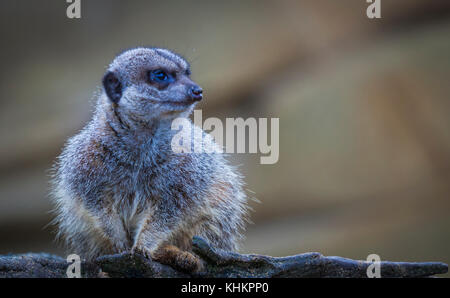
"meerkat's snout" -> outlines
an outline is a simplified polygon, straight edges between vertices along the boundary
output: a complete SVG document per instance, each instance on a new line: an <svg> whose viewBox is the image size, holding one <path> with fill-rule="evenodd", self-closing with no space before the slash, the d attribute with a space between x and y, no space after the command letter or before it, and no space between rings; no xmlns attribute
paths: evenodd
<svg viewBox="0 0 450 298"><path fill-rule="evenodd" d="M202 100L203 96L203 89L199 86L195 85L191 87L189 91L189 94L193 101L198 101Z"/></svg>

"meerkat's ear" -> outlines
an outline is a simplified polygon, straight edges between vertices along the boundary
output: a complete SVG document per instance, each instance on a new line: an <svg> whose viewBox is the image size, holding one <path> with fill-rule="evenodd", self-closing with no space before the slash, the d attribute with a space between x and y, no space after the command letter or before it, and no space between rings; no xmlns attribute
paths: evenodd
<svg viewBox="0 0 450 298"><path fill-rule="evenodd" d="M118 78L113 72L109 71L104 75L104 76L102 81L104 89L108 97L112 102L117 103L118 103L120 99L122 96L122 84Z"/></svg>

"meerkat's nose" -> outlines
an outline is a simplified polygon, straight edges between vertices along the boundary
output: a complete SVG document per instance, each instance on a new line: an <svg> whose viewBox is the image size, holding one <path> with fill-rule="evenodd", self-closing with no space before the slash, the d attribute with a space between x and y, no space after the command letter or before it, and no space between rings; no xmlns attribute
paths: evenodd
<svg viewBox="0 0 450 298"><path fill-rule="evenodd" d="M200 101L202 99L202 95L203 91L201 87L197 86L192 86L189 91L190 95L191 98L196 101Z"/></svg>

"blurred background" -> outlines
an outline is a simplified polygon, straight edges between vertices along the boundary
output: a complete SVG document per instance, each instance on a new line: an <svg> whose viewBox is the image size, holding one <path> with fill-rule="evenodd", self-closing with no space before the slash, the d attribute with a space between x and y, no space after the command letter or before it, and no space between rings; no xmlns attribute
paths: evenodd
<svg viewBox="0 0 450 298"><path fill-rule="evenodd" d="M381 0L381 19L367 19L365 0L243 1L81 1L81 19L68 19L66 15L67 1L2 0L0 4L1 59L0 80L0 254L45 251L65 255L53 242L52 230L44 227L51 219L48 191L48 170L67 138L77 132L90 119L94 95L107 65L122 50L138 46L158 46L173 49L191 61L194 79L205 89L205 99L198 108L203 109L203 117L278 117L280 121L280 159L275 165L260 165L259 155L237 154L230 156L245 175L248 188L261 203L251 202L254 212L241 251L279 256L311 251L363 260L370 254L376 253L384 260L407 261L450 261L450 0Z"/></svg>

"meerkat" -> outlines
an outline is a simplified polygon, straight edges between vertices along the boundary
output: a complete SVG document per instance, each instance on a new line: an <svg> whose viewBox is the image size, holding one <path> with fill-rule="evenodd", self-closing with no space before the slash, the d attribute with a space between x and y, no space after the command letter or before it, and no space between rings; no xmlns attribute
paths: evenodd
<svg viewBox="0 0 450 298"><path fill-rule="evenodd" d="M196 235L203 237L214 247L232 251L237 250L246 221L248 207L241 174L223 156L211 137L189 121L194 131L211 140L205 143L211 153L176 153L171 147L171 141L176 131L171 128L172 121L178 117L188 117L194 107L203 97L203 89L190 79L191 70L187 61L174 52L160 48L135 48L118 55L108 67L102 81L102 90L98 97L92 119L79 133L68 140L54 166L53 195L56 216L54 222L58 227L57 236L65 241L69 253L75 253L89 261L101 255L128 252L140 252L151 258L187 270L198 270L201 262L191 253L192 237Z"/></svg>

